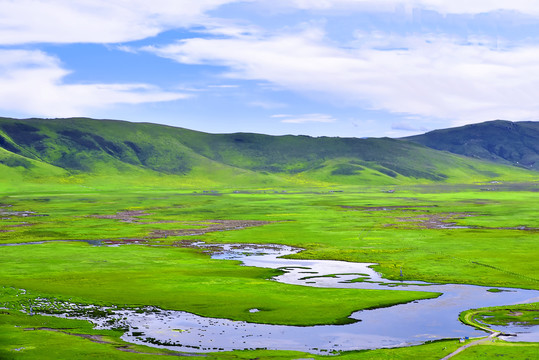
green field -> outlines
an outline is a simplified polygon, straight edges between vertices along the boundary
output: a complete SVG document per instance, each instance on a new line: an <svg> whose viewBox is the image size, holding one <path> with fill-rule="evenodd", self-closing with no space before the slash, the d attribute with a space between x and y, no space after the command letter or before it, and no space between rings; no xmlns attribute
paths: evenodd
<svg viewBox="0 0 539 360"><path fill-rule="evenodd" d="M307 249L294 257L379 263L375 268L387 278L400 279L400 268L405 279L444 283L458 283L539 289L537 246L539 232L537 183L501 184L395 186L389 194L386 187L325 187L311 188L221 189L217 191L161 189L117 189L113 186L90 189L73 184L4 192L1 203L0 244L58 240L142 241L144 244L114 247L98 247L82 242L67 241L0 248L0 304L9 309L0 311L0 357L9 359L116 358L150 358L158 356L118 351L122 345L146 354L163 351L126 344L119 339L121 332L92 330L87 322L28 315L17 312L39 296L89 304L128 306L153 305L166 309L183 310L205 316L264 323L302 325L347 323L349 314L356 310L399 303L438 295L426 292L411 292L313 288L282 284L265 280L276 274L275 270L242 267L235 261L213 260L199 250L175 245L199 240L211 243L260 243L293 245ZM365 358L394 359L415 357L439 359L459 347L455 339L413 347L342 353L337 358L361 359ZM455 358L480 358L478 354L532 354L539 350L539 344L510 344L497 342L468 349ZM284 351L216 353L209 358L286 358L323 357ZM219 231L210 227L212 220L259 221L244 229ZM93 342L80 334L101 335L102 343ZM200 234L195 236L184 235L187 229L197 229ZM30 328L67 329L62 331L24 330ZM260 308L267 311L249 314L250 308ZM24 295L15 289L26 289Z"/></svg>
<svg viewBox="0 0 539 360"><path fill-rule="evenodd" d="M62 301L124 308L150 305L165 309L186 311L203 316L270 324L303 325L351 323L351 312L440 296L429 292L317 288L268 281L281 271L241 266L238 261L213 260L206 252L189 246L192 242L282 244L305 249L291 258L377 263L373 268L388 279L483 285L497 291L498 286L539 290L538 222L539 176L531 164L535 162L536 123L516 123L507 134L507 122L488 122L472 128L445 130L412 140L448 151L440 151L405 140L262 135L245 133L212 134L154 124L80 118L21 120L0 117L0 244L35 243L0 248L0 359L162 358L168 352L122 342L122 330L93 330L88 322L25 314L44 297L56 305ZM339 353L330 358L357 359L439 359L460 347L458 340L449 339L412 347ZM537 302L528 309L506 307L471 310L460 315L465 324L492 328L505 323L536 324ZM531 358L539 352L539 343L507 343L497 339L474 346L457 355L457 359L494 357ZM239 351L208 354L207 358L232 359L268 358L273 359L320 358L324 356L285 351ZM474 137L472 147L463 135ZM121 246L95 246L96 242Z"/></svg>

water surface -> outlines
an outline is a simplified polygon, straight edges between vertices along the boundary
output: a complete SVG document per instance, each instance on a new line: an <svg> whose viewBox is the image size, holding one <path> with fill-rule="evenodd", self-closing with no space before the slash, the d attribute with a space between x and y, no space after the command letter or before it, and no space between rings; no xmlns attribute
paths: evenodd
<svg viewBox="0 0 539 360"><path fill-rule="evenodd" d="M305 327L261 324L201 317L187 312L153 309L143 312L131 310L116 310L114 314L105 319L88 319L103 328L110 327L105 320L117 319L128 330L122 338L128 342L168 348L175 351L200 352L254 349L293 350L324 354L328 352L417 345L432 340L447 338L480 337L487 334L461 323L458 319L459 313L468 309L539 301L539 291L518 289L498 288L503 292L489 292L490 287L454 284L432 284L416 281L391 281L383 278L370 267L375 264L324 260L302 260L284 259L279 257L301 251L287 246L235 245L215 245L200 244L201 248L211 248L212 258L240 260L246 266L280 269L286 272L272 280L290 284L318 287L397 290L438 292L443 294L435 299L427 299L380 309L357 311L350 316L359 322L343 325L309 326ZM506 338L512 341L528 341L539 342L538 326L532 327L513 327L500 330L517 335ZM360 277L363 282L349 282ZM264 311L251 308L251 312ZM331 278L324 275L336 275Z"/></svg>

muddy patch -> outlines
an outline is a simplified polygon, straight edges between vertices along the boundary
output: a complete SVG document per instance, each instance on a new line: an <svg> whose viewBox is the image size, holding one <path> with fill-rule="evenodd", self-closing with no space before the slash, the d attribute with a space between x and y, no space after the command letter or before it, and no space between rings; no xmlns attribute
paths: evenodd
<svg viewBox="0 0 539 360"><path fill-rule="evenodd" d="M6 206L4 205L5 206L0 206L0 216L4 217L3 220L10 220L9 216L22 217L43 217L50 216L47 214L39 214L33 211L26 210L24 211L11 211L5 210Z"/></svg>
<svg viewBox="0 0 539 360"><path fill-rule="evenodd" d="M351 206L341 205L340 207L344 209L354 210L373 211L390 211L397 210L416 211L420 211L414 209L423 208L434 208L438 206L434 205L429 205L407 206Z"/></svg>
<svg viewBox="0 0 539 360"><path fill-rule="evenodd" d="M97 218L102 219L109 219L118 220L122 222L128 223L149 224L179 223L180 221L169 220L151 221L143 221L138 217L153 215L150 213L148 213L144 210L127 210L123 211L120 211L113 215L89 215L89 217Z"/></svg>
<svg viewBox="0 0 539 360"><path fill-rule="evenodd" d="M24 222L23 223L10 225L4 225L7 227L22 227L33 226L36 224Z"/></svg>
<svg viewBox="0 0 539 360"><path fill-rule="evenodd" d="M426 214L402 217L396 217L395 220L399 223L406 223L412 225L412 228L433 229L456 229L471 228L468 226L460 226L455 222L453 220L474 216L473 214L465 213L457 213L454 212L450 213ZM385 226L402 228L402 225L393 224L389 224Z"/></svg>
<svg viewBox="0 0 539 360"><path fill-rule="evenodd" d="M505 230L515 230L530 231L534 232L535 231L539 231L539 228L533 227L521 226L517 226L515 227L494 227L484 228L486 229Z"/></svg>
<svg viewBox="0 0 539 360"><path fill-rule="evenodd" d="M201 354L195 354L173 353L154 353L144 352L138 351L132 348L128 345L120 345L114 341L106 340L104 336L102 335L81 334L68 332L69 329L59 329L44 327L40 327L36 328L25 328L24 331L48 331L61 333L72 336L83 338L95 343L112 345L116 348L114 349L125 352L141 354L149 355L180 356L206 356ZM17 349L14 350L18 351Z"/></svg>
<svg viewBox="0 0 539 360"><path fill-rule="evenodd" d="M472 226L458 225L455 220L469 217L480 216L476 214L464 212L429 213L429 210L421 210L427 208L437 208L437 205L400 206L354 206L340 205L341 208L354 211L360 210L369 212L374 211L388 211L388 216L395 215L393 223L384 224L384 227L389 227L410 229L414 228L427 229L470 229L503 230L516 230L536 232L539 228L535 227L529 227L525 225L510 227L494 227ZM421 212L421 214L416 213Z"/></svg>
<svg viewBox="0 0 539 360"><path fill-rule="evenodd" d="M165 238L169 236L194 236L203 235L210 232L225 231L237 230L269 224L274 222L267 221L249 220L208 220L204 221L187 223L188 226L200 226L200 228L196 228L173 230L155 230L149 234L149 238L155 239L160 238Z"/></svg>
<svg viewBox="0 0 539 360"><path fill-rule="evenodd" d="M144 216L149 216L150 214L143 210L126 210L124 211L120 211L113 215L90 215L90 217L101 219L109 219L120 220L121 222L132 223L138 222L141 220L137 217Z"/></svg>
<svg viewBox="0 0 539 360"><path fill-rule="evenodd" d="M107 239L85 240L75 239L67 240L49 240L37 242L11 243L0 244L0 246L15 246L22 245L41 244L47 242L69 242L73 241L86 242L92 245L99 246L103 245L108 246L115 246L133 244L156 245L154 240L165 239L171 236L179 237L184 236L192 236L203 235L210 232L240 230L247 228L260 226L268 224L275 223L275 221L243 220L204 220L202 221L193 221L189 222L173 221L187 227L191 226L194 228L168 230L160 229L153 230L146 236L139 238L125 238ZM91 215L95 217L110 219L117 219L126 222L136 224L151 224L153 223L139 222L135 216L150 215L142 211L131 211L127 212L120 212L115 215ZM197 239L190 238L189 240L176 241L171 244L173 246L186 247L190 247ZM16 225L6 225L12 227L29 226L34 224L18 224ZM11 232L14 230L0 229L0 233Z"/></svg>
<svg viewBox="0 0 539 360"><path fill-rule="evenodd" d="M80 334L67 332L66 330L70 330L68 329L59 329L44 327L39 327L37 328L26 328L23 330L28 331L35 331L39 330L43 331L47 331L63 333L69 335L80 337L84 338L96 343L107 344L113 344L113 342L105 340L103 336L102 335L98 335Z"/></svg>

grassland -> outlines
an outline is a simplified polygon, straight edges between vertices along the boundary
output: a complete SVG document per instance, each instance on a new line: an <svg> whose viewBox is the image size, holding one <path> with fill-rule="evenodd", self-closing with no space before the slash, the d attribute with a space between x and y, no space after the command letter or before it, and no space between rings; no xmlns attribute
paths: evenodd
<svg viewBox="0 0 539 360"><path fill-rule="evenodd" d="M538 152L539 134L539 123L530 121L514 122L498 120L475 124L454 128L437 130L421 135L412 136L405 139L436 149L448 151L454 153L474 157L530 169L539 170L539 156Z"/></svg>
<svg viewBox="0 0 539 360"><path fill-rule="evenodd" d="M80 118L64 119L29 119L23 120L0 118L0 171L4 176L0 177L1 186L18 192L20 183L32 184L37 188L51 184L61 185L70 184L102 188L114 183L129 187L148 187L154 184L185 189L239 188L327 186L369 184L383 185L429 183L469 183L488 180L511 181L534 181L536 172L434 150L411 142L386 138L370 139L294 136L273 136L243 133L231 134L212 134L154 124Z"/></svg>
<svg viewBox="0 0 539 360"><path fill-rule="evenodd" d="M391 188L374 186L271 188L260 189L224 188L213 192L206 189L177 190L164 185L151 189L147 187L120 189L113 183L90 188L74 184L19 187L5 187L0 202L0 244L60 240L142 241L142 245L98 247L82 242L67 241L0 247L0 303L14 310L1 310L0 356L7 359L118 358L153 358L158 356L117 351L117 346L128 346L119 339L120 332L92 330L86 322L27 315L14 311L38 296L85 303L127 306L154 305L168 309L184 310L206 316L279 324L335 324L347 322L349 313L359 309L393 304L437 295L430 293L309 288L266 281L275 274L274 270L240 267L236 261L213 260L198 250L171 245L201 240L212 243L273 243L297 246L307 249L294 257L379 263L375 268L389 278L400 279L400 268L406 280L539 289L537 246L539 235L537 183L501 184L396 186ZM412 357L439 359L457 348L458 342L451 340L416 347L344 353L336 357L346 359L404 359ZM498 341L468 349L456 358L478 358L486 354L534 354L539 345L509 345ZM291 352L259 351L222 353L209 358L284 358L323 357ZM259 221L259 225L237 230L203 232L213 220ZM103 343L95 343L79 334L102 336ZM42 327L69 330L55 331L23 329ZM115 215L123 211L137 211L127 218ZM157 352L149 348L130 347L144 353ZM196 229L199 235L186 235L185 229ZM265 309L257 313L249 313L250 308ZM17 293L14 289L26 289L26 294Z"/></svg>
<svg viewBox="0 0 539 360"><path fill-rule="evenodd" d="M491 307L476 309L471 309L460 314L460 317L462 322L476 327L483 328L509 325L514 324L522 326L532 326L539 325L539 303L532 303L530 304L523 304L501 307Z"/></svg>

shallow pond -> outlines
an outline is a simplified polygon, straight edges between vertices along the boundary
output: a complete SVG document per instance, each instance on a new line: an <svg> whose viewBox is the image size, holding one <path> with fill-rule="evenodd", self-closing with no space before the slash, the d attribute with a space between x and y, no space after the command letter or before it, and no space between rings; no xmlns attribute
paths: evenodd
<svg viewBox="0 0 539 360"><path fill-rule="evenodd" d="M439 298L417 301L385 308L355 312L350 317L360 321L345 325L310 326L306 327L257 324L223 319L206 318L180 311L168 311L151 308L147 311L117 310L106 318L94 319L78 316L89 320L104 328L110 327L114 319L128 330L122 338L128 342L163 347L173 350L191 352L223 351L261 348L279 350L296 350L323 354L335 351L355 350L414 345L437 339L486 336L484 332L463 324L458 319L459 313L467 309L539 301L539 291L531 290L497 288L501 292L490 292L488 287L453 284L442 285L419 282L388 281L370 268L371 264L323 260L300 260L284 259L279 257L301 251L287 246L233 245L207 245L200 243L199 247L211 249L212 258L240 260L246 266L282 269L285 273L274 278L275 281L306 286L367 289L384 289L438 292L443 293ZM518 335L505 338L512 341L528 341L539 342L538 327L519 327L500 330ZM360 282L349 282L360 277ZM264 311L252 308L251 312ZM70 316L68 310L63 316Z"/></svg>

